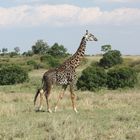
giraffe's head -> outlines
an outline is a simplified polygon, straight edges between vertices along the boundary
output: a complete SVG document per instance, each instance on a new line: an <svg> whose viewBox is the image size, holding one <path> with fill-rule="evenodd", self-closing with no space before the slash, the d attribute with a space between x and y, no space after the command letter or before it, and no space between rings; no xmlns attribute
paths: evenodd
<svg viewBox="0 0 140 140"><path fill-rule="evenodd" d="M98 41L96 37L92 34L87 31L89 30L86 30L86 34L84 36L87 42L88 41Z"/></svg>

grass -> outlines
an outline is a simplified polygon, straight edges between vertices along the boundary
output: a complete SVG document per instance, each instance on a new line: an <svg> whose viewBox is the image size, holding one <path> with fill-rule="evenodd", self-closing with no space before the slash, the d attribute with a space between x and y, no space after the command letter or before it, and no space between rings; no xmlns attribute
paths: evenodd
<svg viewBox="0 0 140 140"><path fill-rule="evenodd" d="M58 112L50 114L46 112L35 112L33 105L33 94L15 93L1 93L0 104L0 139L9 139L38 140L38 139L42 140L46 139L47 140L83 140L106 140L110 139L115 140L126 140L128 139L133 140L138 140L140 136L140 108L139 110L140 102L140 95L138 91L131 93L130 91L126 93L111 92L107 93L100 94L88 92L76 92L77 96L77 106L79 111L78 115L72 111L71 103L68 91L67 92L59 107ZM58 90L54 90L50 101L53 108L57 98L58 94L57 95ZM43 109L46 110L46 104Z"/></svg>
<svg viewBox="0 0 140 140"><path fill-rule="evenodd" d="M40 86L41 81L41 77L45 70L35 70L29 73L30 78L29 82L12 86L0 86L0 140L139 140L140 136L140 98L139 87L140 83L133 89L128 89L122 90L120 89L112 91L105 89L103 89L97 93L85 91L86 92L77 91L75 92L77 96L77 108L80 113L77 114L72 110L70 96L68 90L66 93L63 100L61 101L57 112L50 114L47 112L35 112L35 109L33 105L33 100L36 89ZM53 110L58 97L58 93L61 92L59 88L54 88L51 95L50 99L50 103ZM88 64L92 63L92 58L88 56ZM44 99L44 110L46 110L46 103ZM78 69L78 74L83 68L83 66ZM134 58L138 60L138 57Z"/></svg>

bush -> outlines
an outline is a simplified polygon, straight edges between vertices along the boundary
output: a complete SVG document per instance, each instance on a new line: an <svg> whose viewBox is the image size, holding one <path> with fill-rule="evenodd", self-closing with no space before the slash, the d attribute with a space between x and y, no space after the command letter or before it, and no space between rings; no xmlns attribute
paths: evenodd
<svg viewBox="0 0 140 140"><path fill-rule="evenodd" d="M44 68L44 67L41 63L37 63L37 62L33 60L29 60L28 62L27 60L27 65L31 66L33 69L37 69Z"/></svg>
<svg viewBox="0 0 140 140"><path fill-rule="evenodd" d="M134 87L134 86L137 81L137 72L133 69L129 67L121 67L119 68L114 68L108 71L107 76L107 84L108 88L113 89L121 88L130 87Z"/></svg>
<svg viewBox="0 0 140 140"><path fill-rule="evenodd" d="M25 52L21 55L25 56L29 56L29 57L33 56L33 52L29 50L28 52Z"/></svg>
<svg viewBox="0 0 140 140"><path fill-rule="evenodd" d="M28 60L27 63L27 65L33 65L33 66L37 64L34 60Z"/></svg>
<svg viewBox="0 0 140 140"><path fill-rule="evenodd" d="M104 58L100 59L99 65L105 68L109 68L115 65L120 64L123 62L123 59L122 59L120 51L116 50L111 50L109 51L104 54L103 53L103 57Z"/></svg>
<svg viewBox="0 0 140 140"><path fill-rule="evenodd" d="M82 75L79 78L76 85L77 85L77 88L83 90L87 90L94 91L106 86L107 76L107 75L104 69L103 68L90 66L91 67L88 67L82 71Z"/></svg>
<svg viewBox="0 0 140 140"><path fill-rule="evenodd" d="M40 57L40 61L43 62L48 63L46 64L50 67L56 67L60 65L59 59L56 58L50 55L44 55Z"/></svg>
<svg viewBox="0 0 140 140"><path fill-rule="evenodd" d="M19 55L15 52L10 52L9 55L11 57L12 57Z"/></svg>
<svg viewBox="0 0 140 140"><path fill-rule="evenodd" d="M0 70L0 85L10 85L18 83L22 83L26 81L27 79L28 81L28 73L23 70L22 69L21 67L14 65L10 65L12 66L2 67Z"/></svg>

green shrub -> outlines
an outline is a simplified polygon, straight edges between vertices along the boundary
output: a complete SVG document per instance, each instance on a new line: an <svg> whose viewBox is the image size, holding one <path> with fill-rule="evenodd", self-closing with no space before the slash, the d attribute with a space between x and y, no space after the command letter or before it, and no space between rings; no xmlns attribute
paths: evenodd
<svg viewBox="0 0 140 140"><path fill-rule="evenodd" d="M25 56L29 56L29 57L33 56L33 52L29 50L28 52L23 52L23 54L21 55Z"/></svg>
<svg viewBox="0 0 140 140"><path fill-rule="evenodd" d="M36 61L32 60L28 60L27 62L27 66L28 65L32 67L34 68L32 69L38 69Z"/></svg>
<svg viewBox="0 0 140 140"><path fill-rule="evenodd" d="M120 51L116 50L111 50L109 51L104 54L103 53L103 57L104 58L100 59L99 65L105 68L109 68L115 65L120 64L123 62L123 59L122 59Z"/></svg>
<svg viewBox="0 0 140 140"><path fill-rule="evenodd" d="M27 65L31 66L32 67L34 68L32 69L37 69L44 68L44 67L41 63L37 63L37 62L33 60L29 60L28 62L27 60Z"/></svg>
<svg viewBox="0 0 140 140"><path fill-rule="evenodd" d="M96 67L90 66L88 67L82 71L82 75L79 78L76 85L77 85L77 88L83 90L87 90L94 91L106 86L107 76L107 75L104 69L99 67Z"/></svg>
<svg viewBox="0 0 140 140"><path fill-rule="evenodd" d="M129 67L119 67L121 68L117 67L119 68L114 68L109 70L107 74L107 84L108 88L113 89L121 88L130 87L134 87L135 83L136 85L137 79L137 72L133 69Z"/></svg>
<svg viewBox="0 0 140 140"><path fill-rule="evenodd" d="M12 57L19 55L15 52L10 52L9 55L11 57Z"/></svg>
<svg viewBox="0 0 140 140"><path fill-rule="evenodd" d="M0 70L0 85L10 85L18 83L22 83L26 81L27 79L28 81L28 73L25 71L20 67L15 65L10 65L12 66L2 67Z"/></svg>
<svg viewBox="0 0 140 140"><path fill-rule="evenodd" d="M43 62L44 62L50 67L56 67L60 65L60 62L58 58L57 60L57 58L50 55L44 55L40 57L40 61Z"/></svg>
<svg viewBox="0 0 140 140"><path fill-rule="evenodd" d="M37 64L34 60L28 60L27 63L27 65L33 65L33 66Z"/></svg>

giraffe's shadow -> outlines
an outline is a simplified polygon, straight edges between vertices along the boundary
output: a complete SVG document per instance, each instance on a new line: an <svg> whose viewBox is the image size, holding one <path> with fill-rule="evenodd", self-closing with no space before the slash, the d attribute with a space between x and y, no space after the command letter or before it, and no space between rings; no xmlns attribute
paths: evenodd
<svg viewBox="0 0 140 140"><path fill-rule="evenodd" d="M35 112L40 113L45 112L47 111L43 110L35 109Z"/></svg>

